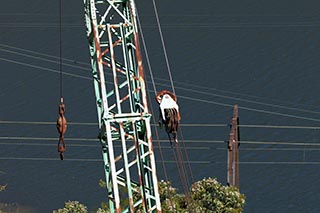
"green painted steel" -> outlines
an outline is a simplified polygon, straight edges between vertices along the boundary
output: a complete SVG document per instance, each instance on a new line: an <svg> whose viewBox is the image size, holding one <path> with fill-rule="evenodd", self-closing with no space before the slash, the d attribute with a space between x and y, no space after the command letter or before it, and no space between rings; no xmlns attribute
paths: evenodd
<svg viewBox="0 0 320 213"><path fill-rule="evenodd" d="M135 212L139 208L146 212L161 212L161 208L151 134L150 117L146 96L146 92L142 62L140 52L138 33L137 29L135 4L133 0L84 0L84 8L92 70L99 125L99 138L102 146L102 150L110 212ZM105 79L112 83L107 84Z"/></svg>

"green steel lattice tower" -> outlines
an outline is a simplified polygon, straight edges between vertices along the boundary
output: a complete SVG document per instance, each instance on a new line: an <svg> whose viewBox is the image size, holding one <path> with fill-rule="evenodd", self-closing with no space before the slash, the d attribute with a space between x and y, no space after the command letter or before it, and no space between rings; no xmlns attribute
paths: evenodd
<svg viewBox="0 0 320 213"><path fill-rule="evenodd" d="M85 16L91 61L99 124L99 136L102 149L110 212L136 212L137 207L143 205L143 212L161 212L161 206L159 196L154 154L151 135L150 117L147 102L144 74L139 46L139 41L136 17L136 8L133 0L84 0Z"/></svg>

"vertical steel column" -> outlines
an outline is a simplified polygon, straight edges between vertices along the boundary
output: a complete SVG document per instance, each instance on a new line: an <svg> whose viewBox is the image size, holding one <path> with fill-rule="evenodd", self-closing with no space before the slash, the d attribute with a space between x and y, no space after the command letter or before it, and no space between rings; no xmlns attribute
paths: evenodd
<svg viewBox="0 0 320 213"><path fill-rule="evenodd" d="M233 113L233 117L231 120L230 131L228 145L228 152L227 173L227 181L228 185L237 187L239 190L239 147L240 143L238 142L240 141L239 124L238 107L236 104L234 107Z"/></svg>
<svg viewBox="0 0 320 213"><path fill-rule="evenodd" d="M92 72L94 84L94 88L96 101L98 119L99 129L99 136L102 148L102 153L104 164L104 168L106 183L107 185L111 185L110 175L110 171L108 159L108 153L106 137L102 133L103 129L103 118L102 120L103 112L102 99L100 83L101 83L100 79L100 75L101 71L98 68L97 48L99 48L99 44L94 38L94 34L98 33L94 31L94 27L96 23L95 13L91 10L95 10L91 8L92 0L84 0L84 5L85 19L87 31L87 36L89 43L89 49L92 68ZM109 207L112 212L114 212L114 203L112 199L109 199ZM113 196L112 190L108 188L108 192L107 193L109 197Z"/></svg>
<svg viewBox="0 0 320 213"><path fill-rule="evenodd" d="M161 208L153 147L151 135L150 114L148 108L142 61L140 50L136 19L136 8L133 0L84 0L87 31L91 61L98 116L100 133L99 137L101 142L108 193L110 212L135 212L138 208L146 212L161 212ZM104 78L108 79L107 84Z"/></svg>

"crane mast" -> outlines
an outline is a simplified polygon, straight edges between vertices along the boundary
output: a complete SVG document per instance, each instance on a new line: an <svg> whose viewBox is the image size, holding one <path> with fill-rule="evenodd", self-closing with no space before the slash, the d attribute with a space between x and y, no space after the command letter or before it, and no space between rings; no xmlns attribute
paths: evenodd
<svg viewBox="0 0 320 213"><path fill-rule="evenodd" d="M145 212L161 212L161 207L159 195L155 161L152 142L150 121L151 115L148 108L143 67L139 44L135 4L133 0L84 0L85 17L91 62L99 126L99 138L101 143L110 212L135 212L139 208Z"/></svg>

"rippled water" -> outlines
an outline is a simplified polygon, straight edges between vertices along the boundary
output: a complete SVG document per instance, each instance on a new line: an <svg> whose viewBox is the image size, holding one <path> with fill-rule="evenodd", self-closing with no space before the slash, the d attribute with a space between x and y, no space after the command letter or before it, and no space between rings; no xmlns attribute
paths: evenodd
<svg viewBox="0 0 320 213"><path fill-rule="evenodd" d="M317 127L320 120L318 106L320 102L319 95L319 22L318 1L243 1L239 2L229 1L220 2L204 1L198 3L162 0L157 3L168 54L181 110L183 124L226 124L220 127L182 127L189 158L195 181L207 177L217 177L220 182L226 183L226 142L229 133L228 124L232 115L232 106L239 103L240 124L266 125L305 126ZM60 161L56 152L57 134L54 124L29 125L1 123L0 134L0 184L8 184L6 191L0 194L0 201L30 207L35 212L50 212L63 206L65 200L78 200L92 209L97 208L105 198L105 191L98 186L98 181L104 177L99 143L94 140L97 136L98 128L94 125L69 125L66 137L68 148L65 161ZM58 61L59 49L58 2L12 0L3 3L0 9L0 40L1 90L0 121L39 121L54 122L58 115L59 88ZM320 134L318 129L251 128L241 126L240 167L240 191L247 196L245 212L318 212L320 208L318 188L319 150L317 145ZM89 55L84 27L82 1L63 2L63 57L70 60L63 67L64 72L81 76L64 75L63 93L67 109L66 115L69 122L95 123L97 119L92 83L90 79ZM151 2L136 0L157 85L157 90L170 89L170 85ZM166 171L174 186L181 187L175 163L166 163ZM159 179L165 179L158 147L156 147L156 156ZM165 160L173 161L173 153L168 144L162 143ZM162 131L159 139L166 139ZM27 137L28 139L3 137ZM150 91L151 101L154 92ZM303 142L314 145L301 145Z"/></svg>

